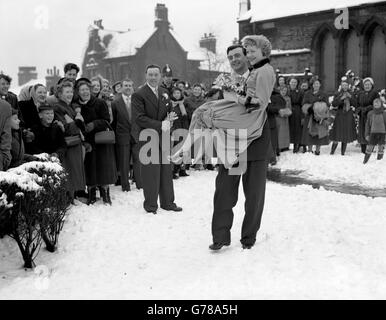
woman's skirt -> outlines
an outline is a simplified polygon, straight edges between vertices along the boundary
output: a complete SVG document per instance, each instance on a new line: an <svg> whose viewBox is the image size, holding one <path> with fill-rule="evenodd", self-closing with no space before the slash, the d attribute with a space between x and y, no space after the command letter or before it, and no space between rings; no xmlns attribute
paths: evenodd
<svg viewBox="0 0 386 320"><path fill-rule="evenodd" d="M301 144L309 146L314 145L328 145L329 143L329 139L328 135L322 138L320 138L317 136L313 136L310 134L309 127L310 117L311 119L312 115L307 114L304 119L303 127Z"/></svg>
<svg viewBox="0 0 386 320"><path fill-rule="evenodd" d="M63 165L68 175L67 190L72 193L76 191L85 190L86 182L85 171L82 152L83 152L81 144L67 148L65 157L63 161Z"/></svg>
<svg viewBox="0 0 386 320"><path fill-rule="evenodd" d="M353 112L354 111L350 110L346 112L342 110L338 110L334 122L333 127L330 133L330 140L338 142L349 143L353 142L357 139L356 126Z"/></svg>
<svg viewBox="0 0 386 320"><path fill-rule="evenodd" d="M218 162L228 168L235 164L238 160L239 155L247 149L251 142L261 136L267 116L265 109L254 110L250 113L247 112L245 107L232 101L226 100L209 101L198 108L197 108L193 114L187 138L183 144L175 149L173 153L181 152L190 152L191 145L195 145L195 159L201 159L204 154L208 153L213 154L213 146L215 146L218 160Z"/></svg>
<svg viewBox="0 0 386 320"><path fill-rule="evenodd" d="M289 122L287 117L276 117L276 123L278 134L278 148L280 149L284 149L289 148L290 143L290 139Z"/></svg>

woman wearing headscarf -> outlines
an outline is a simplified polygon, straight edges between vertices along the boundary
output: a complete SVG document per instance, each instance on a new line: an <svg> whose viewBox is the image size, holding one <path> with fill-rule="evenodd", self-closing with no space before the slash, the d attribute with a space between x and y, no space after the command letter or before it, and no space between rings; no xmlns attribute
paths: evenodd
<svg viewBox="0 0 386 320"><path fill-rule="evenodd" d="M365 136L365 132L367 117L368 112L373 109L373 101L378 97L379 97L378 93L374 89L374 82L372 78L368 77L363 80L363 90L359 91L357 99L357 107L355 111L359 117L358 126L358 141L361 145L361 149L362 153L366 153L366 147L368 143Z"/></svg>
<svg viewBox="0 0 386 320"><path fill-rule="evenodd" d="M328 128L328 96L324 92L320 90L321 86L320 80L316 78L312 82L312 89L311 89L305 93L302 103L303 107L302 108L305 115L302 136L302 144L308 146L308 152L313 152L313 146L316 145L315 155L320 155L320 149L321 145L329 145Z"/></svg>
<svg viewBox="0 0 386 320"><path fill-rule="evenodd" d="M39 106L45 104L47 99L47 90L45 86L41 84L35 84L30 90L30 99L25 101L20 101L19 104L20 111L22 115L23 124L22 124L24 128L31 128L36 125L40 124L39 111Z"/></svg>
<svg viewBox="0 0 386 320"><path fill-rule="evenodd" d="M341 155L344 155L346 150L347 144L357 139L356 128L354 114L353 110L356 104L356 100L352 92L349 91L349 85L347 77L343 77L341 83L340 89L338 91L334 96L334 99L332 103L333 108L332 113L334 114L334 118L333 127L330 133L330 138L333 142L330 153L332 156L335 152L339 142L341 142Z"/></svg>
<svg viewBox="0 0 386 320"><path fill-rule="evenodd" d="M74 87L72 81L65 80L57 86L58 101L54 106L55 118L63 124L64 133L66 141L67 147L66 153L63 161L63 165L68 174L68 182L67 189L71 200L75 199L75 191L84 191L86 186L86 179L83 158L84 148L82 144L83 137L82 130L85 130L84 120L80 112L80 108L72 104Z"/></svg>
<svg viewBox="0 0 386 320"><path fill-rule="evenodd" d="M39 108L42 104L43 106L46 102L47 96L47 91L45 86L41 84L37 84L30 87L25 87L20 94L20 97L26 100L20 100L19 105L21 125L23 133L23 137L25 141L25 146L27 153L31 152L32 143L34 139L34 135L32 132L32 128L40 125Z"/></svg>
<svg viewBox="0 0 386 320"><path fill-rule="evenodd" d="M113 144L96 144L95 139L96 133L112 129L109 124L110 118L108 108L104 100L92 96L91 91L91 84L88 79L82 78L76 82L76 90L79 98L78 103L81 109L81 114L84 120L85 128L84 134L86 142L92 147L86 154L85 163L86 183L88 187L89 198L87 203L90 205L96 203L96 189L99 188L103 202L112 205L111 201L109 185L114 184L117 180L117 173L115 157L115 150Z"/></svg>

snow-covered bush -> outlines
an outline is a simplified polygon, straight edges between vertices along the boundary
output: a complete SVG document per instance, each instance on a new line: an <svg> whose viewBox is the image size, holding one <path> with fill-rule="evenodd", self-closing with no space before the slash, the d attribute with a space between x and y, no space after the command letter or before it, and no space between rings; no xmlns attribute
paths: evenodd
<svg viewBox="0 0 386 320"><path fill-rule="evenodd" d="M16 168L11 169L5 172L0 172L0 188L1 192L0 205L0 222L4 227L0 226L0 230L4 229L6 233L17 242L25 263L24 267L31 268L34 266L34 260L40 249L43 239L46 244L48 250L52 252L56 249L59 234L63 226L65 214L69 206L65 188L66 182L66 174L58 159L49 157L48 155L42 155L39 161L28 162Z"/></svg>

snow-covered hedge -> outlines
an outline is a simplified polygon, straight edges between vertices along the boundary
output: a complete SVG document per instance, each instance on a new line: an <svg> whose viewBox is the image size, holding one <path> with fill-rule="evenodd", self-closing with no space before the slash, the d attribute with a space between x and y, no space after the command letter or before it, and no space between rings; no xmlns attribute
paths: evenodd
<svg viewBox="0 0 386 320"><path fill-rule="evenodd" d="M66 173L57 158L53 158L46 154L42 154L39 161L28 162L16 168L11 169L5 172L0 172L0 235L4 234L8 235L16 241L18 245L24 260L24 266L31 269L34 265L34 260L39 251L44 240L48 251L55 252L59 234L63 226L66 212L69 206L68 200L66 196Z"/></svg>

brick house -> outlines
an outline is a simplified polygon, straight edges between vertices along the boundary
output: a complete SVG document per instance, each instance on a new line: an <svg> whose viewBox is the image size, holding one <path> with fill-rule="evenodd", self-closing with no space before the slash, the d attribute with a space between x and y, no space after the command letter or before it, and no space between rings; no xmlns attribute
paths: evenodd
<svg viewBox="0 0 386 320"><path fill-rule="evenodd" d="M197 46L187 45L170 25L168 18L168 10L164 4L157 4L155 10L155 17L154 26L142 29L123 31L106 30L102 24L102 20L95 21L93 25L89 27L89 40L84 56L82 66L83 76L90 78L98 74L112 82L127 78L131 78L137 86L145 82L145 69L148 64L158 64L161 68L167 64L172 68L174 78L186 80L191 83L200 82L209 82L220 73L215 69L208 68L209 57L215 54L216 41L215 37L205 35Z"/></svg>
<svg viewBox="0 0 386 320"><path fill-rule="evenodd" d="M303 8L290 1L275 6L274 0L269 6L258 6L257 0L254 8L249 0L240 0L239 25L239 39L248 34L264 34L271 40L273 48L271 60L274 67L280 70L280 74L302 74L306 68L310 68L311 72L318 75L323 83L325 91L332 92L338 87L339 80L349 68L361 77L372 76L378 89L386 87L386 1L356 0L341 0L339 8L334 7L336 1L331 0L308 2L307 7ZM334 11L345 6L348 10L348 19L341 20L343 11ZM343 21L348 24L338 24Z"/></svg>

